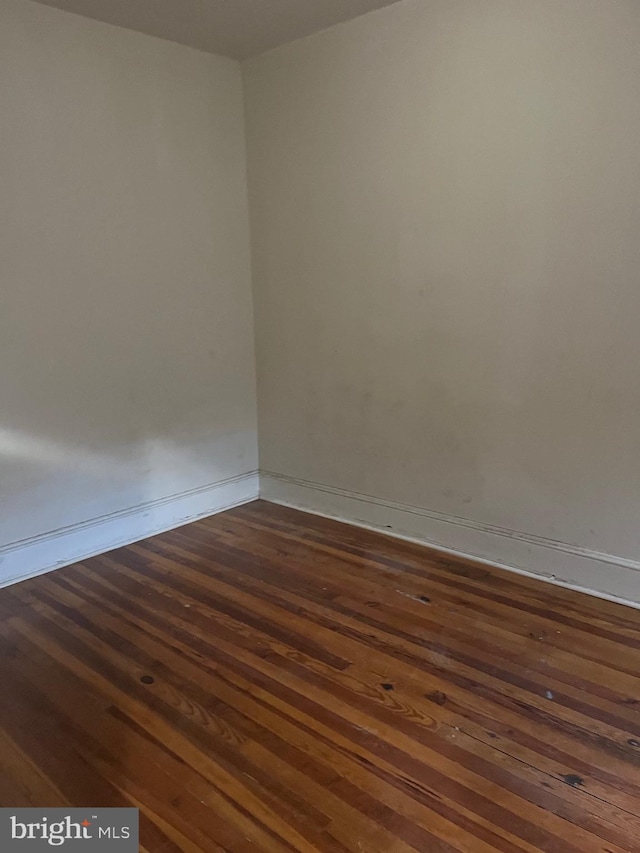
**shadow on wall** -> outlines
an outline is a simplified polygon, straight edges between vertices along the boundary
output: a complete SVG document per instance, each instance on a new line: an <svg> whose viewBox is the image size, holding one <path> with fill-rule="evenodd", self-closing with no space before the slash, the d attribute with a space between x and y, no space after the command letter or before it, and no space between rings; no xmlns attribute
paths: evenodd
<svg viewBox="0 0 640 853"><path fill-rule="evenodd" d="M94 447L0 426L0 547L151 503L217 484L230 478L253 471L256 467L254 432L238 430L213 434L205 428L176 430L175 436L149 437L113 445L99 444Z"/></svg>

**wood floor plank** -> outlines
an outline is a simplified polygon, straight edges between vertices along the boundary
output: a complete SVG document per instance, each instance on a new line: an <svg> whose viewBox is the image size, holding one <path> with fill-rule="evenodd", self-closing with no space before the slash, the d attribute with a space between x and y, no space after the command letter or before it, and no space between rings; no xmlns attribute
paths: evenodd
<svg viewBox="0 0 640 853"><path fill-rule="evenodd" d="M222 514L0 591L0 805L134 805L141 812L141 848L149 853L282 851L468 853L620 853L640 850L640 612L291 509L258 501Z"/></svg>

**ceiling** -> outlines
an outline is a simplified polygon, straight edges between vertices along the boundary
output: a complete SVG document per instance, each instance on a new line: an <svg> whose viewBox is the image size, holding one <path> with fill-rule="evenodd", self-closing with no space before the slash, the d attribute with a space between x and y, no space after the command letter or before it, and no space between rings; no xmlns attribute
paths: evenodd
<svg viewBox="0 0 640 853"><path fill-rule="evenodd" d="M174 41L210 52L243 59L282 44L393 3L398 0L37 0L42 3L98 20Z"/></svg>

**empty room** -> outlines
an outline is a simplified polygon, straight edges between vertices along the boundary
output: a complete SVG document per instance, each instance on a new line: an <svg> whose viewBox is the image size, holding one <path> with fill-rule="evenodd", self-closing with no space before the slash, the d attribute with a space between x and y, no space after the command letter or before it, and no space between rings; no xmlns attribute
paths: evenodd
<svg viewBox="0 0 640 853"><path fill-rule="evenodd" d="M0 853L55 850L125 853L638 853L640 849L640 130L640 1L627 0L0 0Z"/></svg>

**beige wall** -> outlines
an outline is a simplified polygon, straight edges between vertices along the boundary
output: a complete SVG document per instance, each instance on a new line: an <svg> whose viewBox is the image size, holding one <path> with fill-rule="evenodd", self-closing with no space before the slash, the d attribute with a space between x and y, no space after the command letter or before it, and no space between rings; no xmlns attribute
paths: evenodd
<svg viewBox="0 0 640 853"><path fill-rule="evenodd" d="M261 468L265 495L383 527L609 593L640 601L640 382L640 280L640 98L640 6L633 0L405 0L397 5L264 55L245 66L259 377ZM257 467L252 317L241 78L237 63L20 0L2 0L0 21L0 581L137 537L252 495L256 479L235 481Z"/></svg>
<svg viewBox="0 0 640 853"><path fill-rule="evenodd" d="M466 530L504 528L497 536L542 539L638 561L640 557L640 148L640 5L634 0L409 0L261 56L245 65L257 335L261 469L456 518ZM591 561L572 580L616 594L616 579L586 577L595 565L602 574L610 570ZM443 543L454 548L459 544L455 518ZM310 489L307 504L318 507L318 492ZM552 571L557 553L544 552ZM322 509L333 509L326 492ZM633 582L640 598L640 575Z"/></svg>
<svg viewBox="0 0 640 853"><path fill-rule="evenodd" d="M1 0L0 19L0 546L213 484L257 468L254 362L241 72L238 63L22 0ZM31 568L14 557L12 571Z"/></svg>

